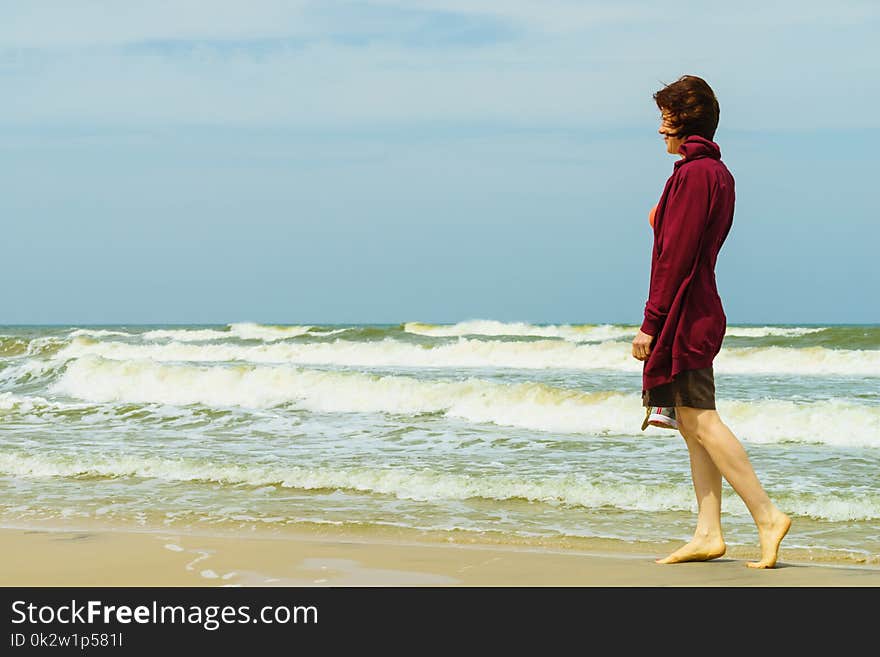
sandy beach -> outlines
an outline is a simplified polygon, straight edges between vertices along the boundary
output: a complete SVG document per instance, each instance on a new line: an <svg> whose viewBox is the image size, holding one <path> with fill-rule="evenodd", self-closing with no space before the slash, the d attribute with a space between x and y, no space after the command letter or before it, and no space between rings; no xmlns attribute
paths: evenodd
<svg viewBox="0 0 880 657"><path fill-rule="evenodd" d="M4 558L0 576L1 586L171 586L194 587L241 586L553 586L748 587L752 586L863 587L880 586L880 568L781 561L774 570L758 571L745 567L746 559L729 556L710 562L660 566L652 561L659 555L635 551L581 550L554 550L484 544L447 544L425 541L391 541L386 538L338 532L302 534L282 537L216 535L155 531L2 529L0 535Z"/></svg>

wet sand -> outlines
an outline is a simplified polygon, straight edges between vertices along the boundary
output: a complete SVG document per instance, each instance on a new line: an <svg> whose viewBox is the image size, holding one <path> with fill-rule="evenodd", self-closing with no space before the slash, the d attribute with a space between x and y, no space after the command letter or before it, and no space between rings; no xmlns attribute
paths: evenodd
<svg viewBox="0 0 880 657"><path fill-rule="evenodd" d="M304 534L270 537L178 533L165 531L0 529L3 559L0 568L0 586L203 586L394 586L647 586L652 587L697 586L722 587L777 586L880 587L880 567L789 562L782 558L775 569L762 571L746 568L746 559L730 555L710 562L667 565L653 563L663 552L555 550L492 544L448 544L436 542L394 541L369 536Z"/></svg>

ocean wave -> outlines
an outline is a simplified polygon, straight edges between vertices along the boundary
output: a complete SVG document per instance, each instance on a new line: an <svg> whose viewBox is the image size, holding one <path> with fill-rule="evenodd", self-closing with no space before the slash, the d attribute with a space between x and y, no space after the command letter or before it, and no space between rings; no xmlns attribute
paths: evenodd
<svg viewBox="0 0 880 657"><path fill-rule="evenodd" d="M0 357L5 358L9 358L19 356L27 353L28 340L13 336L0 336Z"/></svg>
<svg viewBox="0 0 880 657"><path fill-rule="evenodd" d="M140 334L139 337L144 340L173 340L181 342L197 342L232 338L231 332L212 329L154 329Z"/></svg>
<svg viewBox="0 0 880 657"><path fill-rule="evenodd" d="M26 352L28 356L45 358L50 357L56 354L62 349L69 344L69 339L65 337L49 336L34 338L29 341Z"/></svg>
<svg viewBox="0 0 880 657"><path fill-rule="evenodd" d="M404 331L411 333L439 337L450 337L474 335L499 336L522 336L551 337L578 342L589 342L615 340L634 337L639 327L638 325L607 324L557 325L537 325L525 322L506 322L484 319L476 319L450 324L431 324L416 322L408 322L404 324ZM825 331L827 327L782 327L774 326L752 327L729 326L725 335L732 337L800 336Z"/></svg>
<svg viewBox="0 0 880 657"><path fill-rule="evenodd" d="M0 370L0 385L10 386L41 381L48 384L64 367L64 360L59 359L45 360L31 358Z"/></svg>
<svg viewBox="0 0 880 657"><path fill-rule="evenodd" d="M275 343L255 345L170 343L166 344L132 344L110 341L104 342L78 336L57 352L56 357L63 360L91 354L122 361L145 359L160 361L285 363L312 365L460 368L481 367L539 369L607 370L641 372L643 364L632 357L629 345L616 342L585 344L549 339L526 342L516 341L489 341L460 337L455 342L432 345L411 344L390 338L368 342L359 342L337 339L332 342L308 343ZM712 364L718 373L749 374L796 374L812 376L830 375L880 377L880 350L844 350L819 347L796 348L771 346L722 349Z"/></svg>
<svg viewBox="0 0 880 657"><path fill-rule="evenodd" d="M230 332L241 339L259 340L267 342L282 340L307 334L313 327L309 325L276 326L259 324L251 322L242 322L238 323L233 323L229 325Z"/></svg>
<svg viewBox="0 0 880 657"><path fill-rule="evenodd" d="M792 374L812 376L849 376L880 377L880 350L856 350L830 349L818 346L797 348L773 346L722 349L715 359L713 365L716 372L735 374Z"/></svg>
<svg viewBox="0 0 880 657"><path fill-rule="evenodd" d="M69 426L76 421L84 421L91 427L120 427L120 422L132 421L138 423L131 428L142 430L147 424L159 424L166 428L172 428L176 425L189 425L194 422L223 426L229 423L241 424L242 420L226 413L219 413L209 408L183 408L173 405L133 403L108 404L98 403L83 400L77 401L49 399L40 395L0 392L0 409L6 416L25 415L29 426L35 427L34 420L39 419L41 431L54 428L57 422ZM258 428L264 431L280 422L271 418L252 418L247 411L242 411L242 415L247 414L248 428ZM284 419L284 427L289 428L292 420Z"/></svg>
<svg viewBox="0 0 880 657"><path fill-rule="evenodd" d="M314 326L302 325L280 326L264 325L248 322L229 324L225 330L211 329L158 329L145 332L140 336L146 340L164 339L182 342L201 342L234 338L245 340L254 340L264 342L274 342L306 335L322 337L343 332L349 329L338 329L326 331L315 330Z"/></svg>
<svg viewBox="0 0 880 657"><path fill-rule="evenodd" d="M95 329L73 328L67 335L68 338L74 338L80 336L86 336L99 338L102 337L116 336L131 337L133 334L123 331L103 329Z"/></svg>
<svg viewBox="0 0 880 657"><path fill-rule="evenodd" d="M639 433L643 412L640 395L615 392L585 392L537 383L499 383L472 377L462 380L433 381L407 376L312 370L282 365L255 365L213 366L159 363L147 360L121 361L92 356L73 360L49 391L93 402L155 403L177 405L201 404L213 407L267 408L284 404L315 412L364 412L398 414L440 413L475 423L487 423L555 433L599 435L630 435ZM806 403L778 400L745 401L717 400L718 410L742 440L758 443L804 442L880 448L880 405L861 405L840 399ZM649 427L651 433L665 431Z"/></svg>
<svg viewBox="0 0 880 657"><path fill-rule="evenodd" d="M35 395L20 395L9 392L0 392L0 410L16 410L20 412L31 412L36 409L54 406L54 403L42 397Z"/></svg>
<svg viewBox="0 0 880 657"><path fill-rule="evenodd" d="M500 501L519 500L594 509L608 507L631 511L656 512L674 510L695 511L691 485L683 484L645 484L596 481L588 475L572 474L533 478L504 474L484 474L476 475L390 468L351 467L347 468L305 467L290 465L246 465L190 459L127 456L86 458L57 456L38 456L7 452L0 454L0 473L17 477L110 478L136 477L174 481L208 482L231 485L272 486L303 490L348 490L418 501L463 500L478 498ZM838 522L880 519L880 494L866 494L850 497L839 494L808 495L801 493L776 498L790 514ZM742 503L727 504L727 512L742 515L748 513Z"/></svg>
<svg viewBox="0 0 880 657"><path fill-rule="evenodd" d="M768 337L772 336L793 337L801 336L826 331L827 327L812 328L802 327L776 327L772 326L756 327L744 327L728 326L726 331L725 336L736 337Z"/></svg>
<svg viewBox="0 0 880 657"><path fill-rule="evenodd" d="M522 322L509 323L492 320L471 320L449 325L440 325L411 322L404 323L404 332L435 337L453 337L473 335L498 336L522 336L559 338L575 342L599 342L634 336L638 327L607 324L595 325L538 325Z"/></svg>

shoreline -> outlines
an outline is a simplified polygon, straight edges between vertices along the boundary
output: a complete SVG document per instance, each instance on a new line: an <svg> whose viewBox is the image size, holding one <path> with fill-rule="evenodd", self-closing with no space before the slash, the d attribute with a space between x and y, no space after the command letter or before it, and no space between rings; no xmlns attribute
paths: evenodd
<svg viewBox="0 0 880 657"><path fill-rule="evenodd" d="M181 531L153 528L0 528L0 542L5 559L0 570L0 586L33 587L137 587L287 586L292 587L457 587L466 586L587 587L591 586L684 587L797 586L880 587L880 567L794 561L782 549L776 569L756 570L745 567L757 554L745 556L735 552L709 562L662 565L653 562L666 551L653 552L643 545L620 548L596 542L593 549L552 548L482 542L438 541L386 532L384 536L346 530L300 531L277 535Z"/></svg>

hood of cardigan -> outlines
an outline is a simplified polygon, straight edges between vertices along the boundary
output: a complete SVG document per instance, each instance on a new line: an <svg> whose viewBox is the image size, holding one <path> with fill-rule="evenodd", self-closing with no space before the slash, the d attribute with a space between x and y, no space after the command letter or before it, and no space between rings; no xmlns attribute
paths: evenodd
<svg viewBox="0 0 880 657"><path fill-rule="evenodd" d="M721 154L718 144L701 136L691 135L679 146L678 152L685 157L673 163L676 168L685 162L706 157L720 160Z"/></svg>

